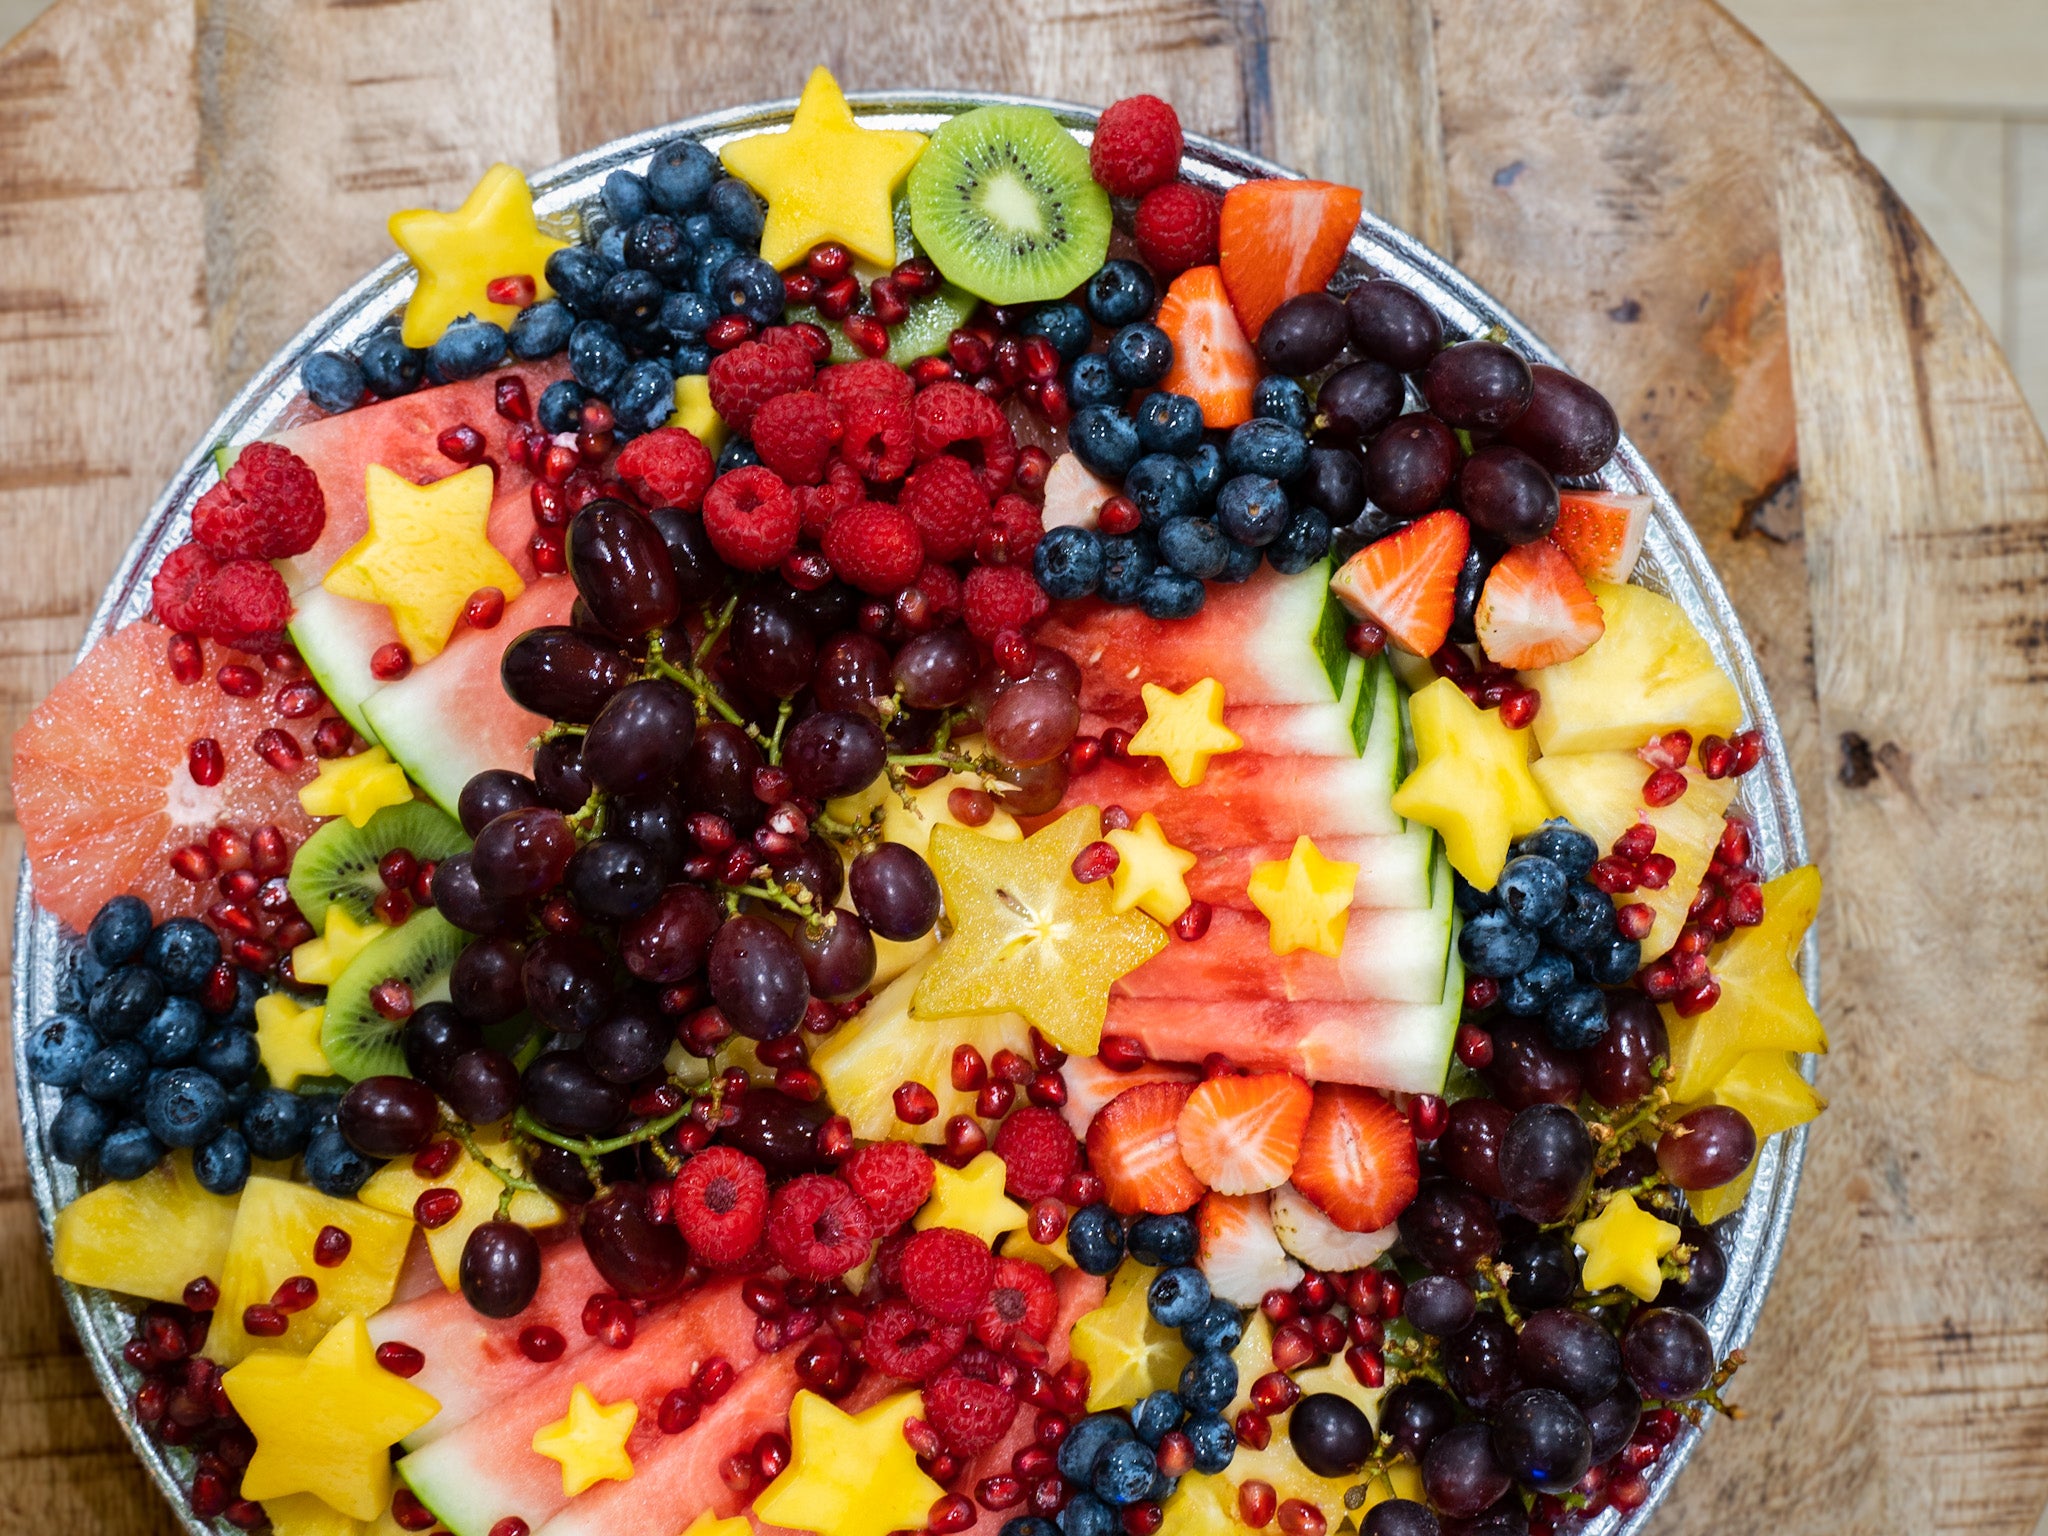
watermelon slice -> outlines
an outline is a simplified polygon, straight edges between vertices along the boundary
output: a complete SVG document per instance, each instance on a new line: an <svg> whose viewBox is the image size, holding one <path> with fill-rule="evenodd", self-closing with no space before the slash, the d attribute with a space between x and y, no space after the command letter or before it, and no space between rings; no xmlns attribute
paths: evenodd
<svg viewBox="0 0 2048 1536"><path fill-rule="evenodd" d="M1413 824L1398 834L1315 839L1318 851L1331 860L1356 864L1360 868L1353 898L1353 910L1426 908L1431 902L1431 872L1437 846L1434 831L1420 824ZM1195 849L1199 860L1185 878L1190 895L1218 909L1254 910L1246 892L1255 865L1288 859L1292 844L1275 842L1217 850Z"/></svg>
<svg viewBox="0 0 2048 1536"><path fill-rule="evenodd" d="M1358 756L1367 744L1377 696L1376 673L1384 664L1375 658L1371 663L1354 656L1348 659L1338 700L1329 704L1233 704L1226 695L1225 722L1241 738L1244 750L1265 754L1346 758ZM1084 710L1080 732L1097 735L1114 726L1134 733L1146 719L1142 704L1135 695L1113 694L1104 701L1109 706L1105 711Z"/></svg>
<svg viewBox="0 0 2048 1536"><path fill-rule="evenodd" d="M1193 1068L1174 1064L1148 1062L1129 1072L1116 1072L1097 1057L1070 1055L1060 1071L1068 1094L1061 1113L1078 1138L1084 1136L1097 1111L1124 1090L1151 1082L1195 1083L1201 1075Z"/></svg>

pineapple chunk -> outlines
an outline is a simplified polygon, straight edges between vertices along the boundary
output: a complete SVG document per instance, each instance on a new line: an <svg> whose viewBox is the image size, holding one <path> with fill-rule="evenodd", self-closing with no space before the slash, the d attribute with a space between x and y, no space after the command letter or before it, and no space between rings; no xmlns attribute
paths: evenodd
<svg viewBox="0 0 2048 1536"><path fill-rule="evenodd" d="M1763 887L1764 919L1757 927L1739 930L1710 957L1711 969L1722 990L1715 1006L1692 1018L1682 1018L1667 1004L1663 1009L1671 1047L1670 1092L1675 1103L1688 1104L1703 1101L1746 1054L1760 1051L1803 1052L1827 1050L1826 1033L1808 998L1793 962L1816 912L1821 892L1820 872L1808 865L1771 880Z"/></svg>
<svg viewBox="0 0 2048 1536"><path fill-rule="evenodd" d="M1738 1109L1750 1122L1760 1142L1767 1137L1813 1120L1827 1104L1799 1074L1795 1055L1770 1050L1752 1052L1740 1057L1708 1094L1705 1101ZM1696 1220L1709 1225L1740 1207L1754 1178L1754 1163L1730 1184L1688 1194L1686 1198Z"/></svg>
<svg viewBox="0 0 2048 1536"><path fill-rule="evenodd" d="M366 1527L353 1517L335 1509L311 1493L296 1493L262 1501L262 1507L271 1524L273 1536L360 1536Z"/></svg>
<svg viewBox="0 0 2048 1536"><path fill-rule="evenodd" d="M1589 581L1607 624L1600 641L1572 660L1523 674L1523 681L1540 692L1542 703L1532 728L1544 755L1635 749L1659 734L1683 728L1695 736L1732 733L1741 721L1741 702L1732 683L1720 669L1704 639L1676 603L1640 586Z"/></svg>
<svg viewBox="0 0 2048 1536"><path fill-rule="evenodd" d="M461 1254L472 1231L496 1216L502 1185L464 1150L444 1176L430 1181L415 1172L408 1157L390 1162L361 1187L358 1197L368 1207L409 1219L418 1196L430 1188L452 1188L462 1196L462 1206L453 1220L424 1234L437 1273L448 1291L458 1291ZM558 1225L566 1214L552 1198L537 1191L515 1191L509 1207L509 1220L532 1229ZM478 1151L495 1165L518 1173L524 1160L509 1146L502 1126L477 1132Z"/></svg>
<svg viewBox="0 0 2048 1536"><path fill-rule="evenodd" d="M59 1276L76 1284L99 1287L151 1300L178 1304L189 1281L202 1277L218 1279L224 1271L239 1198L211 1194L199 1186L191 1171L191 1153L180 1151L138 1180L108 1183L76 1199L56 1216L53 1266Z"/></svg>

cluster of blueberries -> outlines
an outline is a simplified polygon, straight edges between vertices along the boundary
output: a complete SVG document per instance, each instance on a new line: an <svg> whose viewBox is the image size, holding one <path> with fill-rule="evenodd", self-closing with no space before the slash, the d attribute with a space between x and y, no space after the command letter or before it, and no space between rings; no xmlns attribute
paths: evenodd
<svg viewBox="0 0 2048 1536"><path fill-rule="evenodd" d="M1618 932L1613 899L1584 878L1600 854L1594 839L1561 820L1552 820L1516 843L1493 891L1481 893L1459 877L1455 882L1456 904L1464 920L1458 943L1468 974L1499 981L1501 1005L1514 1016L1539 1019L1550 1042L1561 1050L1580 1050L1598 1041L1609 1026L1604 986L1625 986L1640 968L1641 945Z"/></svg>
<svg viewBox="0 0 2048 1536"><path fill-rule="evenodd" d="M740 314L763 327L782 318L785 292L780 274L757 254L766 210L754 191L724 173L713 153L687 137L656 149L644 174L622 169L609 175L601 191L603 220L591 219L595 239L554 252L544 274L556 296L523 309L508 329L473 316L456 322L426 351L406 347L395 328L374 333L352 355L324 351L306 359L300 376L310 398L325 412L347 411L369 393L389 399L428 383L475 378L513 358L537 362L567 350L572 377L548 387L537 406L539 424L550 433L578 431L585 400L600 397L611 407L619 435L629 437L663 424L672 412L674 380L708 369L707 328L724 314Z"/></svg>
<svg viewBox="0 0 2048 1536"><path fill-rule="evenodd" d="M30 1033L24 1050L31 1079L65 1094L46 1131L50 1153L61 1162L117 1180L136 1180L153 1170L170 1149L192 1149L195 1178L213 1194L234 1194L247 1182L253 1158L286 1159L305 1154L308 1179L328 1194L351 1195L376 1167L347 1146L334 1125L337 1097L303 1095L268 1086L254 1032L256 1003L265 990L257 975L237 970L235 1000L225 1013L207 1011L199 999L222 956L217 936L196 918L180 917L153 926L147 903L126 894L106 903L91 923L82 954L65 980L58 1010Z"/></svg>

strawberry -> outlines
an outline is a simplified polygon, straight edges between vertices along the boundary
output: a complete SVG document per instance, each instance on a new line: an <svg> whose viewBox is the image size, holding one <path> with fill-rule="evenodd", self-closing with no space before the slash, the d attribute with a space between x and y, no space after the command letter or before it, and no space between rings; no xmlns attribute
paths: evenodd
<svg viewBox="0 0 2048 1536"><path fill-rule="evenodd" d="M1275 1072L1245 1076L1227 1075L1210 1078L1193 1089L1176 1122L1181 1154L1194 1174L1219 1194L1238 1195L1269 1190L1285 1182L1294 1165L1314 1100L1309 1084L1291 1073Z"/></svg>
<svg viewBox="0 0 2048 1536"><path fill-rule="evenodd" d="M1278 1241L1266 1194L1229 1196L1212 1193L1204 1197L1196 1215L1200 1266L1215 1295L1241 1306L1256 1306L1268 1290L1290 1289L1304 1277L1302 1267L1289 1257Z"/></svg>
<svg viewBox="0 0 2048 1536"><path fill-rule="evenodd" d="M1060 1072L1067 1096L1061 1112L1077 1135L1083 1136L1098 1111L1117 1095L1141 1084L1161 1081L1193 1085L1201 1076L1195 1069L1183 1066L1146 1062L1131 1072L1118 1072L1103 1063L1099 1057L1070 1055Z"/></svg>
<svg viewBox="0 0 2048 1536"><path fill-rule="evenodd" d="M1151 1083L1128 1089L1109 1102L1089 1127L1086 1142L1091 1168L1103 1179L1108 1202L1116 1211L1170 1214L1186 1210L1202 1197L1204 1188L1180 1155L1176 1129L1180 1112L1191 1090L1176 1083Z"/></svg>
<svg viewBox="0 0 2048 1536"><path fill-rule="evenodd" d="M1193 268L1174 279L1159 307L1156 322L1174 343L1173 365L1158 386L1161 391L1189 396L1197 401L1207 428L1231 428L1252 418L1252 393L1261 375L1261 366L1233 311L1220 270L1213 265Z"/></svg>
<svg viewBox="0 0 2048 1536"><path fill-rule="evenodd" d="M1476 634L1487 656L1500 665L1519 670L1540 669L1579 656L1600 638L1605 626L1600 606L1565 553L1545 538L1509 549L1495 564L1482 589L1474 619Z"/></svg>
<svg viewBox="0 0 2048 1536"><path fill-rule="evenodd" d="M1419 1182L1419 1167L1414 1135L1406 1118L1378 1093L1367 1088L1323 1082L1315 1088L1313 1107L1292 1178L1293 1185L1338 1226L1353 1232L1375 1232L1392 1223L1415 1196Z"/></svg>
<svg viewBox="0 0 2048 1536"><path fill-rule="evenodd" d="M1652 504L1648 496L1560 488L1560 516L1548 537L1562 549L1582 576L1617 583L1626 582L1633 571L1642 546Z"/></svg>
<svg viewBox="0 0 2048 1536"><path fill-rule="evenodd" d="M1470 534L1466 519L1455 511L1441 510L1425 516L1357 551L1332 580L1332 589L1352 615L1378 623L1405 651L1428 657L1445 643L1454 615L1457 577L1469 548Z"/></svg>
<svg viewBox="0 0 2048 1536"><path fill-rule="evenodd" d="M1224 194L1220 231L1221 274L1244 331L1255 340L1267 317L1288 298L1324 287L1338 268L1360 216L1362 196L1358 190L1320 181L1270 179L1241 183Z"/></svg>

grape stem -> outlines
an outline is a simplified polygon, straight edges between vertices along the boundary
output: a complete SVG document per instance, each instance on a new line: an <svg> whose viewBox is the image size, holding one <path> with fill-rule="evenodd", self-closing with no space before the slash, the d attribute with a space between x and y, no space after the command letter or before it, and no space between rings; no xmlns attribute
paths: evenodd
<svg viewBox="0 0 2048 1536"><path fill-rule="evenodd" d="M793 710L793 698L784 698L780 702L773 734L765 744L765 753L770 766L780 766L783 738Z"/></svg>
<svg viewBox="0 0 2048 1536"><path fill-rule="evenodd" d="M675 1126L688 1114L692 1100L705 1094L701 1087L671 1082L685 1096L686 1102L676 1110L658 1119L649 1121L622 1135L602 1140L566 1137L545 1128L524 1107L516 1111L514 1127L525 1136L576 1155L585 1162L586 1170L597 1158L655 1139Z"/></svg>
<svg viewBox="0 0 2048 1536"><path fill-rule="evenodd" d="M736 913L738 900L749 897L767 902L805 920L808 928L815 928L820 921L820 916L808 890L799 885L796 896L785 890L757 883L746 883L726 886L726 898L730 909Z"/></svg>
<svg viewBox="0 0 2048 1536"><path fill-rule="evenodd" d="M460 1143L468 1157L498 1181L502 1187L497 1206L496 1220L508 1219L513 1198L517 1192L541 1193L536 1184L503 1168L481 1151L475 1138L474 1128L464 1121L444 1120L444 1128Z"/></svg>
<svg viewBox="0 0 2048 1536"><path fill-rule="evenodd" d="M1519 1313L1511 1301L1506 1290L1506 1281L1512 1270L1510 1266L1498 1264L1490 1268L1483 1264L1477 1267L1475 1273L1481 1283L1480 1301L1490 1296L1497 1304L1505 1321L1519 1332L1522 1320Z"/></svg>
<svg viewBox="0 0 2048 1536"><path fill-rule="evenodd" d="M580 842L589 840L602 834L606 803L603 791L593 788L584 805L577 811L567 817L570 827Z"/></svg>
<svg viewBox="0 0 2048 1536"><path fill-rule="evenodd" d="M718 714L729 723L754 733L743 718L706 679L693 670L680 669L659 654L660 642L657 638L650 647L650 666L654 674L677 682L691 692L699 702Z"/></svg>
<svg viewBox="0 0 2048 1536"><path fill-rule="evenodd" d="M1401 1459L1401 1453L1394 1449L1391 1436L1382 1434L1378 1439L1373 1452L1354 1475L1360 1480L1353 1486L1346 1489L1342 1497L1345 1508L1354 1512L1361 1507L1369 1493L1371 1485L1386 1473L1389 1468Z"/></svg>
<svg viewBox="0 0 2048 1536"><path fill-rule="evenodd" d="M738 599L735 595L728 599L718 614L714 617L706 610L707 627L704 635L695 649L692 666L700 669L712 650L729 628L735 613Z"/></svg>

